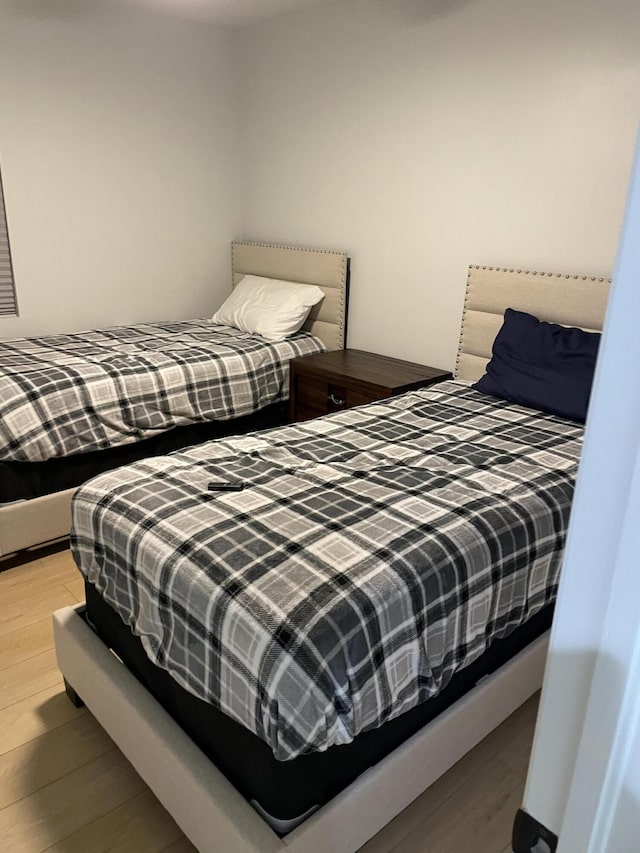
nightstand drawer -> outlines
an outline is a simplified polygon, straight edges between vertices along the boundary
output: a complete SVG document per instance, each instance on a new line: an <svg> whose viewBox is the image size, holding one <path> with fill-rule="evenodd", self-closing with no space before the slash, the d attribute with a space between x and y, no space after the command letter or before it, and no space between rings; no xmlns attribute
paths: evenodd
<svg viewBox="0 0 640 853"><path fill-rule="evenodd" d="M341 384L329 382L326 386L327 388L327 411L335 411L344 408L348 408L376 401L380 398L380 390L370 391L367 389L352 387L346 384Z"/></svg>
<svg viewBox="0 0 640 853"><path fill-rule="evenodd" d="M332 412L375 401L381 397L380 391L352 387L343 382L339 383L314 376L302 374L293 376L295 404L295 420L304 420Z"/></svg>

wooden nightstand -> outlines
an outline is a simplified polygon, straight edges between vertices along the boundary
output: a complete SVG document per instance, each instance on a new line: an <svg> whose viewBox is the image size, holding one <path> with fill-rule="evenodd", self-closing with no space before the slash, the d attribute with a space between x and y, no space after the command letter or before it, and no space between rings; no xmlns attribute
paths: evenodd
<svg viewBox="0 0 640 853"><path fill-rule="evenodd" d="M300 421L343 409L371 402L427 386L436 382L451 378L450 372L364 351L345 349L296 358L290 361L290 422Z"/></svg>

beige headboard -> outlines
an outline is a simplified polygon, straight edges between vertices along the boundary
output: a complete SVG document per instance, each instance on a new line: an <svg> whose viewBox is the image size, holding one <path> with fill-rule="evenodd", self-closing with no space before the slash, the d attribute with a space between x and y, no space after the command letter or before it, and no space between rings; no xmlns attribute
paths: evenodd
<svg viewBox="0 0 640 853"><path fill-rule="evenodd" d="M529 313L544 321L596 331L602 330L611 279L565 274L549 273L485 266L469 266L458 353L454 374L454 378L475 381L481 377L490 358L494 340L502 324L504 312L508 307Z"/></svg>
<svg viewBox="0 0 640 853"><path fill-rule="evenodd" d="M232 267L233 287L237 284L244 275L250 274L285 280L317 285L324 291L325 297L318 306L314 307L303 328L320 338L329 350L341 349L345 346L348 302L349 274L349 260L346 254L338 251L299 248L259 243L233 241L232 246Z"/></svg>

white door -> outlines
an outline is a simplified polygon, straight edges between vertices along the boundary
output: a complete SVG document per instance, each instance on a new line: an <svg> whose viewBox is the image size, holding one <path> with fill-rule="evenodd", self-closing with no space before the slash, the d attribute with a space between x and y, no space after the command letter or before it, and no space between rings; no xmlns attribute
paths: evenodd
<svg viewBox="0 0 640 853"><path fill-rule="evenodd" d="M637 853L640 849L640 142L639 138L587 424L570 525L537 727L522 810L559 838L558 853ZM545 843L531 844L531 839L515 853L553 849Z"/></svg>

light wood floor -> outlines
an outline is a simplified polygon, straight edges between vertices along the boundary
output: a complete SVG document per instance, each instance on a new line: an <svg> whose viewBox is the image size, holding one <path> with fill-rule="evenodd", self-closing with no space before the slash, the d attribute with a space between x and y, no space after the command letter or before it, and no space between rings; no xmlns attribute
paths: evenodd
<svg viewBox="0 0 640 853"><path fill-rule="evenodd" d="M105 733L85 709L76 711L65 696L54 655L50 614L54 609L83 600L83 586L68 550L32 560L0 573L0 849L17 853L156 853L193 853L193 847ZM521 708L360 850L364 853L502 853L511 850L509 841L514 814L521 803L537 705L537 696Z"/></svg>

